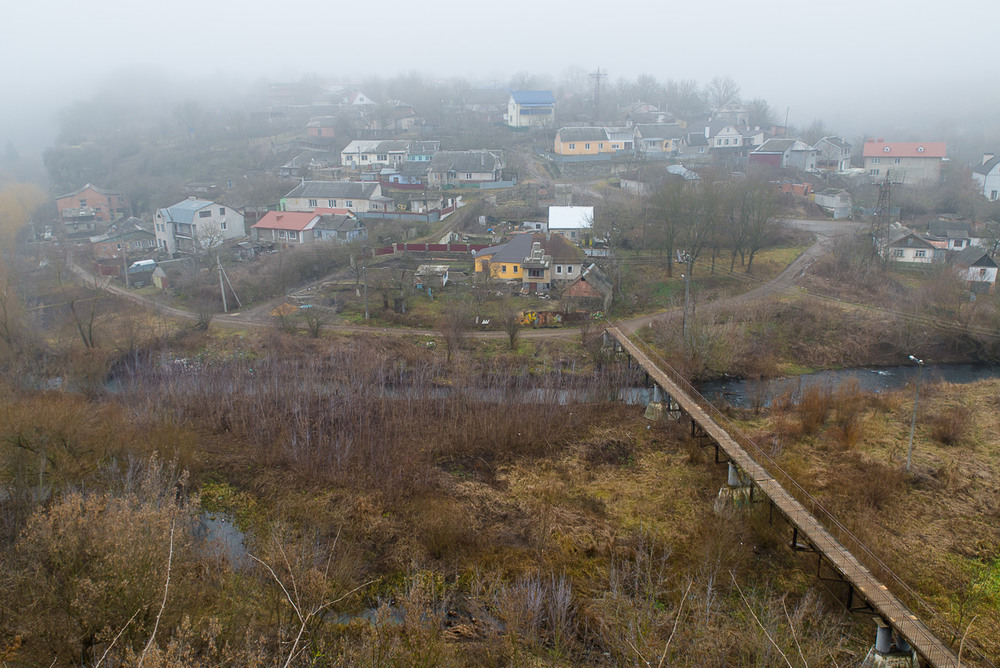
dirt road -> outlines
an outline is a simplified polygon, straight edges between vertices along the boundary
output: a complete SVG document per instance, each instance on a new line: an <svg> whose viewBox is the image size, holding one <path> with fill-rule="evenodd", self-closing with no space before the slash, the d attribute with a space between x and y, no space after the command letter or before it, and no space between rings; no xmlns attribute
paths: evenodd
<svg viewBox="0 0 1000 668"><path fill-rule="evenodd" d="M819 221L794 219L786 222L791 226L811 232L817 236L817 240L777 276L769 281L743 294L718 300L714 304L725 306L735 306L793 289L796 280L805 273L814 261L829 251L837 237L855 231L860 224L847 222ZM162 314L193 322L198 320L198 314L164 304L154 299L144 296L95 276L69 260L69 267L73 274L90 286L96 281L105 291ZM229 329L243 329L273 326L268 314L282 299L247 310L226 315L218 314L213 317L211 324ZM322 326L323 330L330 332L417 336L438 336L438 331L413 328L387 328L335 323ZM522 329L518 337L525 339L544 339L571 338L581 335L578 328ZM639 316L623 321L630 330L647 325L670 311ZM502 331L478 331L469 333L470 337L484 339L503 339L508 335Z"/></svg>

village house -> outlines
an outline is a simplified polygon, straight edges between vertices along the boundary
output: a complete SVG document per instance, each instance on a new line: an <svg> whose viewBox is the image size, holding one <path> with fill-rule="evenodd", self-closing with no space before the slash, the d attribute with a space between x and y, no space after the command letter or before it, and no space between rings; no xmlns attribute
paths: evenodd
<svg viewBox="0 0 1000 668"><path fill-rule="evenodd" d="M482 249L475 254L475 273L485 273L492 279L521 282L523 278L522 264L526 258L530 256L534 237L532 233L515 234L509 241L502 244Z"/></svg>
<svg viewBox="0 0 1000 668"><path fill-rule="evenodd" d="M334 241L342 243L348 243L367 240L368 235L365 223L346 211L339 213L322 213L312 229L315 241Z"/></svg>
<svg viewBox="0 0 1000 668"><path fill-rule="evenodd" d="M579 244L589 245L593 237L594 207L590 206L550 206L548 212L548 232L562 235L573 242Z"/></svg>
<svg viewBox="0 0 1000 668"><path fill-rule="evenodd" d="M631 129L625 128L583 127L569 127L558 130L554 143L554 152L558 155L587 155L612 154L624 151L632 150L634 141Z"/></svg>
<svg viewBox="0 0 1000 668"><path fill-rule="evenodd" d="M677 150L677 155L688 161L701 161L706 160L709 156L709 141L702 132L685 132L681 137L679 141L675 143Z"/></svg>
<svg viewBox="0 0 1000 668"><path fill-rule="evenodd" d="M794 168L810 172L816 170L817 159L820 151L797 139L777 139L773 138L766 141L749 154L750 164L780 168Z"/></svg>
<svg viewBox="0 0 1000 668"><path fill-rule="evenodd" d="M159 209L154 216L154 226L158 247L172 256L176 252L193 253L203 251L216 246L227 240L246 236L244 216L232 207L206 200L191 197L172 206Z"/></svg>
<svg viewBox="0 0 1000 668"><path fill-rule="evenodd" d="M555 99L551 91L511 91L508 101L508 107L506 121L509 127L523 129L539 127L550 127L554 125L554 115Z"/></svg>
<svg viewBox="0 0 1000 668"><path fill-rule="evenodd" d="M503 160L497 152L485 150L472 150L468 151L438 151L432 158L427 176L428 185L436 187L495 182L501 181L503 169Z"/></svg>
<svg viewBox="0 0 1000 668"><path fill-rule="evenodd" d="M872 181L880 181L888 177L892 183L907 185L926 185L940 183L941 166L946 154L946 144L942 142L885 142L882 138L866 140L863 149L864 167Z"/></svg>
<svg viewBox="0 0 1000 668"><path fill-rule="evenodd" d="M973 246L969 246L963 250L949 255L948 261L955 270L960 278L966 282L971 292L975 294L989 294L993 292L996 281L998 268L996 263L984 248Z"/></svg>
<svg viewBox="0 0 1000 668"><path fill-rule="evenodd" d="M978 190L982 196L991 201L997 201L1000 197L1000 157L996 157L993 153L985 153L981 163L973 169L972 177L978 185Z"/></svg>
<svg viewBox="0 0 1000 668"><path fill-rule="evenodd" d="M368 167L398 165L406 160L411 141L406 140L352 140L341 152L341 165L355 169L363 169Z"/></svg>
<svg viewBox="0 0 1000 668"><path fill-rule="evenodd" d="M61 222L66 232L96 231L98 224L114 221L129 215L129 205L127 199L121 194L100 188L89 183L79 189L56 198L56 205Z"/></svg>
<svg viewBox="0 0 1000 668"><path fill-rule="evenodd" d="M319 214L312 212L298 212L270 211L251 227L253 231L255 240L273 242L284 245L298 245L312 242L314 240L313 229L320 218Z"/></svg>
<svg viewBox="0 0 1000 668"><path fill-rule="evenodd" d="M928 222L927 227L927 235L930 240L941 240L945 249L951 251L959 251L971 246L978 246L982 245L981 233L975 224L958 216L950 214L943 214L936 219Z"/></svg>
<svg viewBox="0 0 1000 668"><path fill-rule="evenodd" d="M394 210L393 199L382 196L381 185L376 182L349 182L305 181L286 194L280 203L280 210L285 211L312 212L318 208L345 209L353 213L382 212Z"/></svg>
<svg viewBox="0 0 1000 668"><path fill-rule="evenodd" d="M726 121L713 121L705 126L705 135L711 151L721 155L745 156L749 149L760 145L764 142L765 132L758 128L753 129L746 127L742 127Z"/></svg>
<svg viewBox="0 0 1000 668"><path fill-rule="evenodd" d="M648 157L653 157L658 155L671 156L675 154L679 148L678 143L684 132L683 128L677 123L665 123L661 124L639 124L634 127L637 152Z"/></svg>
<svg viewBox="0 0 1000 668"><path fill-rule="evenodd" d="M819 140L814 146L819 152L816 163L817 169L841 172L851 169L851 160L853 148L851 144L842 138L835 136L827 136Z"/></svg>
<svg viewBox="0 0 1000 668"><path fill-rule="evenodd" d="M560 298L570 305L589 310L606 310L611 306L613 295L613 284L595 264L591 264L583 268L578 277L567 284L561 291Z"/></svg>
<svg viewBox="0 0 1000 668"><path fill-rule="evenodd" d="M930 241L907 228L899 228L891 231L887 249L879 249L883 254L887 253L889 260L897 262L912 263L931 263L935 261L935 256L938 252Z"/></svg>
<svg viewBox="0 0 1000 668"><path fill-rule="evenodd" d="M130 257L150 254L157 246L155 233L143 227L143 222L137 218L131 217L123 221L103 235L91 237L90 240L95 258L102 259L115 259L122 257L122 253Z"/></svg>

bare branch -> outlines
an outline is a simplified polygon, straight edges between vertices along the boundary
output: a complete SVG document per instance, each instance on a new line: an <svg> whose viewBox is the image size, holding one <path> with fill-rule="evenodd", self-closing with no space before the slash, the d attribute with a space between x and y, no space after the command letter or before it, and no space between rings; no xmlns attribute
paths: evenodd
<svg viewBox="0 0 1000 668"><path fill-rule="evenodd" d="M171 521L170 539L167 566L167 573L162 602L154 624L154 628L148 641L140 657L138 666L141 668L148 652L154 641L163 612L166 604L169 588L172 563L174 531L175 530L176 518Z"/></svg>
<svg viewBox="0 0 1000 668"><path fill-rule="evenodd" d="M782 657L789 668L794 668L787 657L764 626L752 608L749 602L743 593L732 570L730 572L731 577L736 588L752 616L770 642Z"/></svg>

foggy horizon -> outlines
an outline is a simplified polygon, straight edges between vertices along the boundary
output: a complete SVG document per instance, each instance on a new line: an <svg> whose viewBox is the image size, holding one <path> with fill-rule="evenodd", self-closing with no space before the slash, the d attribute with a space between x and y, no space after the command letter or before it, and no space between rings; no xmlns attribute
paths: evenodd
<svg viewBox="0 0 1000 668"><path fill-rule="evenodd" d="M991 22L982 20L980 2L959 0L943 15L926 3L872 3L850 0L831 10L813 10L785 0L754 6L729 1L711 6L666 7L645 1L622 7L586 2L568 9L542 4L522 13L512 10L475 12L435 0L417 6L389 1L375 17L367 5L325 5L306 0L270 6L224 2L205 6L186 0L169 5L143 7L106 0L85 5L59 0L51 4L26 3L4 10L8 18L0 32L0 55L13 66L0 76L10 96L0 113L0 145L10 141L23 155L38 154L55 140L59 111L86 99L119 72L148 72L178 89L245 89L257 82L297 81L310 76L359 84L374 76L386 78L413 71L431 80L464 79L475 87L503 86L520 71L550 79L554 86L569 76L584 79L599 67L608 74L605 85L647 74L661 81L693 78L703 85L716 75L731 76L740 87L742 99L766 98L779 121L801 128L819 118L835 134L896 137L919 132L924 140L940 140L946 132L980 133L988 139L997 135L1000 95L991 85Z"/></svg>

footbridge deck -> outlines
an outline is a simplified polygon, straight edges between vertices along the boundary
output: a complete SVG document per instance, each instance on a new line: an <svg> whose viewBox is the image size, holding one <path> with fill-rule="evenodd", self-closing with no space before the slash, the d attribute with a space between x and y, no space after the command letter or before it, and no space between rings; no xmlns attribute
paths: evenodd
<svg viewBox="0 0 1000 668"><path fill-rule="evenodd" d="M902 581L801 487L774 465L774 475L762 466L748 451L752 451L762 461L770 461L769 457L747 438L732 430L745 444L746 448L714 419L710 413L723 417L683 380L676 380L659 366L617 326L609 326L606 331L620 346L676 404L683 413L717 445L741 472L785 517L796 533L792 546L804 539L813 550L851 587L848 591L849 596L856 594L866 601L872 612L878 615L911 645L923 659L931 665L943 668L957 667L961 664L955 653L931 631L903 601L890 591L883 579L920 600ZM878 577L853 554L859 554L883 576ZM965 658L968 662L971 647L966 643ZM818 520L816 516L826 519L826 526ZM981 665L992 665L987 660Z"/></svg>

